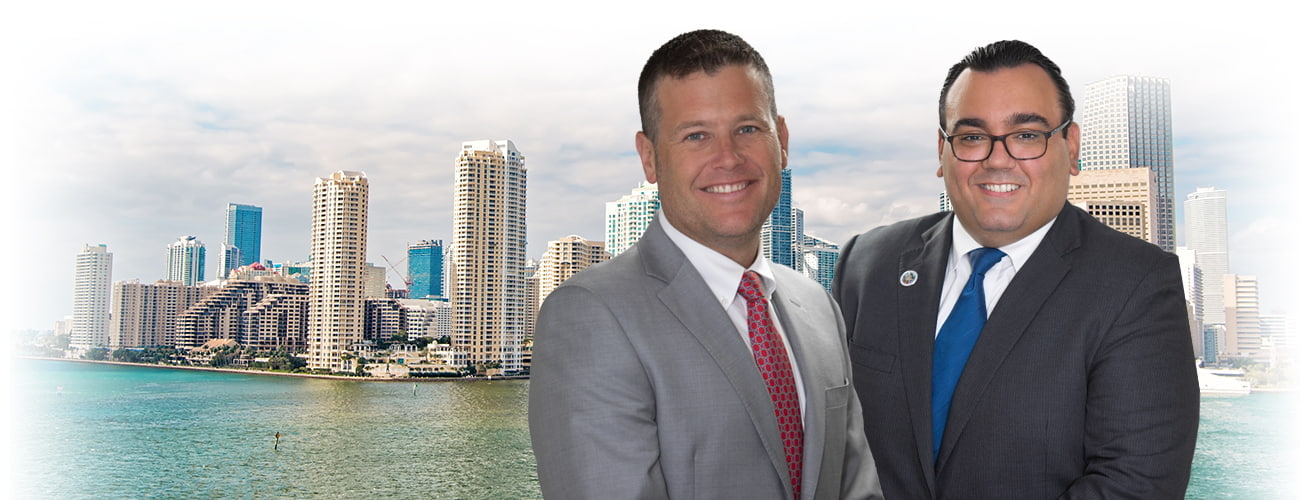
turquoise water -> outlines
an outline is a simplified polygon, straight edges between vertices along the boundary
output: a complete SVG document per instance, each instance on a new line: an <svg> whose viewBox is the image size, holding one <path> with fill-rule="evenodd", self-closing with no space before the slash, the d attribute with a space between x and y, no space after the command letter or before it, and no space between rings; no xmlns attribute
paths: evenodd
<svg viewBox="0 0 1300 500"><path fill-rule="evenodd" d="M527 381L389 383L306 379L14 359L12 390L18 401L13 435L17 442L14 498L538 498L539 493L526 425ZM1203 399L1200 435L1188 499L1295 499L1300 465L1296 432L1297 399L1291 394L1254 394L1244 397ZM281 433L278 451L273 435Z"/></svg>

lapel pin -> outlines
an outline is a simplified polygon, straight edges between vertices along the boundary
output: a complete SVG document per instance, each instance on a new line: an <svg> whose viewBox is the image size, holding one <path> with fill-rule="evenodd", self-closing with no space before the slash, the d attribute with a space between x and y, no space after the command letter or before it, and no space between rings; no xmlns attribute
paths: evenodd
<svg viewBox="0 0 1300 500"><path fill-rule="evenodd" d="M912 286L916 283L918 279L918 275L916 271L912 270L907 270L901 274L899 280L900 284L906 287Z"/></svg>

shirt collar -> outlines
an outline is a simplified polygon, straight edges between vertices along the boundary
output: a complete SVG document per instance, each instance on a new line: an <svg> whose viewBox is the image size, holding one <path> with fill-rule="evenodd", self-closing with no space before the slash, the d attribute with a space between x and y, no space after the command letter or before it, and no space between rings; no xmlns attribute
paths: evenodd
<svg viewBox="0 0 1300 500"><path fill-rule="evenodd" d="M661 210L657 214L662 228L671 241L681 250L687 259L695 268L720 304L725 308L729 308L734 300L738 298L738 289L743 273L748 270L753 270L762 278L765 295L770 298L775 290L776 284L771 266L768 259L759 253L750 268L744 268L728 257L696 241L673 227Z"/></svg>
<svg viewBox="0 0 1300 500"><path fill-rule="evenodd" d="M998 248L1009 257L1013 270L1018 271L1034 252L1056 220L1055 216L1041 227L1025 237L1015 242ZM955 222L952 226L953 245L950 254L950 265L954 265L963 256L975 249L982 247L966 230L960 220L954 215Z"/></svg>

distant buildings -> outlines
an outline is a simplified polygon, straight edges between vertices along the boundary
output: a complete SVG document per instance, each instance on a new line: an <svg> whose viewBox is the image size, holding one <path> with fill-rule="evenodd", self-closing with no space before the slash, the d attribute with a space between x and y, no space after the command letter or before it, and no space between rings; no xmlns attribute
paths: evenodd
<svg viewBox="0 0 1300 500"><path fill-rule="evenodd" d="M611 257L605 250L603 242L591 241L575 235L548 242L548 248L537 267L537 302L539 307L550 293L560 286L567 279L590 266L607 260Z"/></svg>
<svg viewBox="0 0 1300 500"><path fill-rule="evenodd" d="M194 236L184 236L167 246L167 253L165 281L172 281L191 286L204 282L205 256L206 252L204 244Z"/></svg>
<svg viewBox="0 0 1300 500"><path fill-rule="evenodd" d="M114 282L113 291L111 323L108 346L112 348L133 348L167 346L175 346L177 320L186 310L215 289L208 287L186 285L179 282L161 281L151 284L143 284L136 280Z"/></svg>
<svg viewBox="0 0 1300 500"><path fill-rule="evenodd" d="M410 298L422 299L432 297L444 297L443 248L443 240L422 240L413 244L408 245L407 263L408 267L409 293Z"/></svg>
<svg viewBox="0 0 1300 500"><path fill-rule="evenodd" d="M605 238L606 248L611 256L616 256L631 247L642 235L652 220L660 206L659 193L656 185L642 181L631 193L605 205L605 217L606 221Z"/></svg>
<svg viewBox="0 0 1300 500"><path fill-rule="evenodd" d="M452 255L454 274L451 300L456 314L451 347L466 349L469 363L489 367L497 365L507 374L521 371L521 352L526 326L524 267L526 243L526 197L527 175L524 157L509 140L465 141L456 161Z"/></svg>
<svg viewBox="0 0 1300 500"><path fill-rule="evenodd" d="M838 245L826 240L809 235L804 235L801 247L803 261L801 268L804 275L817 282L829 292L835 275L835 268L840 254Z"/></svg>
<svg viewBox="0 0 1300 500"><path fill-rule="evenodd" d="M1071 177L1067 195L1069 202L1084 209L1100 222L1114 229L1154 244L1158 236L1154 208L1157 204L1156 194L1153 190L1154 171L1142 168L1126 168L1082 171L1076 176Z"/></svg>
<svg viewBox="0 0 1300 500"><path fill-rule="evenodd" d="M342 356L349 347L362 340L365 309L366 256L369 184L364 172L338 171L327 178L315 179L311 237L311 281L309 288L307 358L308 368L344 371L352 369L354 364Z"/></svg>
<svg viewBox="0 0 1300 500"><path fill-rule="evenodd" d="M260 257L262 221L262 208L257 206L231 203L227 205L226 213L225 233L223 242L219 277L225 279L233 269L260 261Z"/></svg>
<svg viewBox="0 0 1300 500"><path fill-rule="evenodd" d="M1225 320L1225 342L1219 351L1219 355L1240 358L1251 358L1262 361L1268 360L1268 354L1264 352L1264 346L1260 320L1259 287L1258 279L1254 276L1228 274L1223 277L1224 308Z"/></svg>
<svg viewBox="0 0 1300 500"><path fill-rule="evenodd" d="M1082 128L1080 162L1081 170L1144 168L1151 171L1155 203L1153 207L1155 224L1152 242L1169 252L1175 251L1174 180L1172 118L1169 80L1163 78L1127 75L1120 75L1087 84L1078 119Z"/></svg>
<svg viewBox="0 0 1300 500"><path fill-rule="evenodd" d="M70 347L81 348L105 347L109 344L111 281L113 254L107 251L106 245L101 244L96 246L86 245L76 257L76 266L74 282L72 326L70 334Z"/></svg>

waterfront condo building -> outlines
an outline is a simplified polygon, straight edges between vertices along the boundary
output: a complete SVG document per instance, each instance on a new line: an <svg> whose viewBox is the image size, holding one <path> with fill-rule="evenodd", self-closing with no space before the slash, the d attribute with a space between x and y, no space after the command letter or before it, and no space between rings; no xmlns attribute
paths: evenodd
<svg viewBox="0 0 1300 500"><path fill-rule="evenodd" d="M344 356L348 348L363 339L367 272L366 257L369 187L367 178L363 172L338 171L326 178L317 178L314 186L311 239L311 280L309 286L309 313L308 317L307 360L309 368L346 371L354 368L350 355Z"/></svg>
<svg viewBox="0 0 1300 500"><path fill-rule="evenodd" d="M1264 346L1260 320L1260 309L1259 284L1256 276L1228 274L1223 276L1225 327L1225 342L1219 352L1220 357L1246 358L1265 362L1270 358Z"/></svg>
<svg viewBox="0 0 1300 500"><path fill-rule="evenodd" d="M804 235L800 246L802 254L802 271L804 275L817 282L829 292L835 275L835 269L840 253L837 245L829 241L810 235Z"/></svg>
<svg viewBox="0 0 1300 500"><path fill-rule="evenodd" d="M1227 216L1227 192L1211 187L1202 187L1187 196L1184 206L1186 237L1186 246L1196 252L1196 260L1202 274L1201 304L1197 305L1206 326L1225 323L1224 306L1224 275L1229 273L1229 258Z"/></svg>
<svg viewBox="0 0 1300 500"><path fill-rule="evenodd" d="M307 336L309 286L295 278L276 275L240 276L237 269L234 279L229 280L219 287L202 287L208 289L199 300L181 313L176 321L175 346L182 349L197 348L214 339L231 339L247 349L267 351L280 349L290 353L301 353L306 350Z"/></svg>
<svg viewBox="0 0 1300 500"><path fill-rule="evenodd" d="M182 236L177 241L168 245L167 251L166 272L165 281L172 281L191 286L204 282L205 254L205 245L194 236Z"/></svg>
<svg viewBox="0 0 1300 500"><path fill-rule="evenodd" d="M548 248L537 267L537 303L540 308L547 296L570 277L592 265L609 260L609 253L605 251L604 242L590 241L574 234L560 239L548 242Z"/></svg>
<svg viewBox="0 0 1300 500"><path fill-rule="evenodd" d="M114 283L113 290L109 348L134 348L168 346L175 346L177 320L188 308L217 289L215 287L193 286L171 281L160 281L150 284L133 280Z"/></svg>
<svg viewBox="0 0 1300 500"><path fill-rule="evenodd" d="M1153 208L1155 225L1153 243L1170 252L1175 251L1174 181L1170 83L1164 78L1127 75L1118 75L1089 84L1085 87L1083 103L1077 118L1082 128L1080 166L1084 170L1143 168L1152 171L1155 204Z"/></svg>
<svg viewBox="0 0 1300 500"><path fill-rule="evenodd" d="M70 333L70 346L82 349L107 346L109 342L110 318L111 277L113 254L107 251L106 245L85 245L76 258L74 285L72 325Z"/></svg>
<svg viewBox="0 0 1300 500"><path fill-rule="evenodd" d="M526 175L525 158L509 140L480 140L463 142L455 167L452 261L454 277L451 296L456 318L451 346L466 350L468 363L490 368L498 364L504 373L515 373L521 370L520 356L526 323L526 288L523 270L526 246Z"/></svg>
<svg viewBox="0 0 1300 500"><path fill-rule="evenodd" d="M444 297L443 276L443 240L422 240L413 244L409 244L407 257L409 289L409 298L422 299L432 297Z"/></svg>
<svg viewBox="0 0 1300 500"><path fill-rule="evenodd" d="M1081 171L1079 175L1071 177L1067 195L1069 202L1085 210L1099 221L1111 228L1151 243L1156 243L1157 222L1153 208L1158 204L1153 188L1154 171L1143 168L1127 168Z"/></svg>
<svg viewBox="0 0 1300 500"><path fill-rule="evenodd" d="M642 181L630 194L622 196L618 200L606 203L605 212L606 224L605 235L606 249L613 257L628 249L639 240L659 209L660 203L657 185Z"/></svg>
<svg viewBox="0 0 1300 500"><path fill-rule="evenodd" d="M220 271L220 278L225 279L233 269L260 261L260 254L262 223L262 208L258 206L230 203L226 210L225 232L222 248Z"/></svg>

